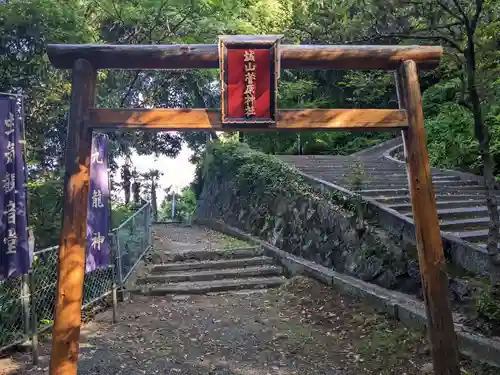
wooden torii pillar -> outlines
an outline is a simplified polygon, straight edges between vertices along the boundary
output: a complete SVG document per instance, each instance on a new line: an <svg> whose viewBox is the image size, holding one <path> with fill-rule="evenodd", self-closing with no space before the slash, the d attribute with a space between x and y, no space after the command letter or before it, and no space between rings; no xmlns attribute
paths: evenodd
<svg viewBox="0 0 500 375"><path fill-rule="evenodd" d="M402 109L339 109L317 110L311 109L277 110L276 121L263 127L250 124L228 126L221 118L221 109L94 109L96 73L97 69L177 69L220 68L220 45L49 45L47 49L50 60L55 67L61 69L73 69L72 89L66 153L63 227L60 240L57 291L50 371L52 375L76 375L81 320L80 316L84 277L87 204L89 185L89 165L92 130L111 131L118 129L153 129L159 131L305 131L388 131L403 130L408 155L407 162L419 261L428 319L428 325L435 375L460 375L456 338L450 305L447 296L448 283L428 157L417 69L434 69L442 56L442 48L430 46L358 46L282 45L276 58L282 69L366 69L393 70L397 72L397 86ZM251 36L239 36L239 42L250 44L267 37Z"/></svg>

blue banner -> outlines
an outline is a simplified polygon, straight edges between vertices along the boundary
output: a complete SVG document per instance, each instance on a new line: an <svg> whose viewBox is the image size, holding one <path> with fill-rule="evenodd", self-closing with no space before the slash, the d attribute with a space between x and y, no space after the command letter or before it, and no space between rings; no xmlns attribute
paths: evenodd
<svg viewBox="0 0 500 375"><path fill-rule="evenodd" d="M88 205L87 226L87 245L86 272L90 272L100 268L108 267L110 260L110 246L108 238L110 214L109 198L110 200L108 165L108 139L107 135L101 134L94 134L92 140L91 156L90 175L90 184Z"/></svg>
<svg viewBox="0 0 500 375"><path fill-rule="evenodd" d="M0 278L6 278L26 274L30 270L33 258L32 250L28 245L26 180L26 169L21 142L21 115L20 98L0 95L0 152L4 159L0 166L0 175L3 191L0 195L0 205L3 209L0 221Z"/></svg>

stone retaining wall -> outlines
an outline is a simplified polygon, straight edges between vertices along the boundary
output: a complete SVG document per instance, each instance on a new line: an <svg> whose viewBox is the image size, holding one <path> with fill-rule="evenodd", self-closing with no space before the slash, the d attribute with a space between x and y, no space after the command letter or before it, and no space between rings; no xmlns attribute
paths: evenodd
<svg viewBox="0 0 500 375"><path fill-rule="evenodd" d="M409 293L420 293L420 277L418 263L411 248L404 248L403 244L380 230L369 226L363 234L357 233L352 212L341 205L337 205L331 194L314 189L297 171L273 157L261 154L251 150L244 145L220 144L209 147L202 174L201 193L198 200L196 216L203 219L222 220L227 224L252 234L290 253L313 261L327 267L391 289L395 289Z"/></svg>

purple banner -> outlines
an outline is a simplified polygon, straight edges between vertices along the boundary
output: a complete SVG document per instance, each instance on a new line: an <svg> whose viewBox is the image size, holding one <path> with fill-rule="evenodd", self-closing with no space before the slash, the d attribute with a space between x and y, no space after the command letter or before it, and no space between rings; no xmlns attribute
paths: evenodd
<svg viewBox="0 0 500 375"><path fill-rule="evenodd" d="M110 246L108 238L110 214L109 199L110 199L108 165L108 139L107 135L101 134L94 134L92 140L90 175L90 184L88 205L87 226L87 245L86 272L90 272L99 268L103 268L108 266L110 261Z"/></svg>
<svg viewBox="0 0 500 375"><path fill-rule="evenodd" d="M32 264L33 256L28 245L26 181L26 166L24 160L21 141L21 113L20 98L0 95L0 152L3 157L3 163L0 163L0 176L3 190L0 194L0 206L3 210L0 220L0 278L5 278L22 275L28 273Z"/></svg>

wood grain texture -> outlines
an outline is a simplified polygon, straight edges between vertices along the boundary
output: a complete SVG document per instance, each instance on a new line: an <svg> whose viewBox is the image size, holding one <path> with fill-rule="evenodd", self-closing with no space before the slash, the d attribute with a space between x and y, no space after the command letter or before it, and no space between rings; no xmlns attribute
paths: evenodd
<svg viewBox="0 0 500 375"><path fill-rule="evenodd" d="M219 53L217 44L167 45L65 45L49 44L46 49L51 62L56 68L71 69L76 59L86 59L97 69L176 69L219 68ZM280 60L281 68L288 69L378 69L393 70L398 68L402 61L409 60L415 61L420 69L431 69L436 68L443 53L443 49L438 46L414 46L314 45L280 45Z"/></svg>
<svg viewBox="0 0 500 375"><path fill-rule="evenodd" d="M350 130L354 131L359 130L369 131L380 130L394 130L407 128L407 120L406 111L402 110L370 109L335 109L315 110L311 109L295 110L278 110L278 122L274 125L263 125L259 127L248 125L222 125L221 120L220 110L190 109L91 109L86 120L86 125L95 129L103 130L126 129L174 130L181 131L193 130L200 131L257 131L261 132L272 131L340 130L345 131Z"/></svg>
<svg viewBox="0 0 500 375"><path fill-rule="evenodd" d="M96 72L88 61L76 59L73 70L72 87L65 161L63 222L58 255L58 267L55 314L53 329L52 349L50 367L50 375L76 375L80 332L82 299L85 263L86 223L88 199L91 144L91 131L84 126L83 119L88 109L94 105Z"/></svg>
<svg viewBox="0 0 500 375"><path fill-rule="evenodd" d="M397 82L402 103L408 114L409 127L404 133L405 142L407 150L407 166L408 170L419 262L428 320L428 327L435 375L459 375L460 371L456 336L453 323L452 312L448 296L448 279L445 267L445 262L433 188L428 154L421 101L421 95L416 64L410 60L403 63L399 71Z"/></svg>

